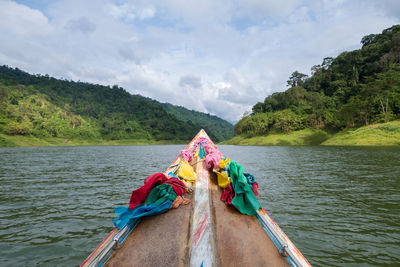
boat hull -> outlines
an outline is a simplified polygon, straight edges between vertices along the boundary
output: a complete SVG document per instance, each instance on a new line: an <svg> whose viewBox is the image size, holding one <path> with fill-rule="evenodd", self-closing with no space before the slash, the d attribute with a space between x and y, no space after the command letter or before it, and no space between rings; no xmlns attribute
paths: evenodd
<svg viewBox="0 0 400 267"><path fill-rule="evenodd" d="M220 200L221 190L218 186L215 174L206 170L201 162L198 164L194 164L196 173L200 175L204 171L209 179L208 190L209 188L210 226L212 255L204 255L204 262L191 262L192 249L205 249L203 248L194 248L194 239L203 237L197 237L192 233L196 231L195 226L197 222L194 213L195 200L193 195L188 196L192 200L190 205L182 206L157 216L144 218L141 222L125 240L122 248L114 252L105 266L199 266L203 263L203 266L207 266L207 259L212 259L212 265L217 266L290 266L289 262L279 254L274 244L255 216L243 215L234 208L226 205ZM202 218L197 218L201 222Z"/></svg>
<svg viewBox="0 0 400 267"><path fill-rule="evenodd" d="M87 259L80 266L144 266L292 266L311 266L264 209L257 210L257 216L251 216L242 214L232 206L228 206L220 199L222 191L217 182L216 174L208 169L203 160L197 156L190 162L197 176L197 181L193 184L194 194L188 194L184 197L191 199L190 204L181 206L177 209L171 209L167 212L156 216L142 218L129 235L115 228ZM187 146L186 150L193 149L198 138L206 138L208 143L214 145L203 129ZM175 171L183 155L179 155L164 174ZM116 240L124 240L121 246ZM123 233L126 237L120 239ZM111 255L108 251L113 248Z"/></svg>

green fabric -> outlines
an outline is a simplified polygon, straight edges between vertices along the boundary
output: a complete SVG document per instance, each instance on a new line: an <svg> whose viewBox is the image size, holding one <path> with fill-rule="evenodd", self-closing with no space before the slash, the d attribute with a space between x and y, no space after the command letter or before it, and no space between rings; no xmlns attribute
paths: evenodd
<svg viewBox="0 0 400 267"><path fill-rule="evenodd" d="M252 187L248 184L247 179L244 175L244 168L238 164L234 161L230 161L229 169L231 178L232 186L235 192L235 195L232 200L232 205L234 205L241 213L249 215L256 215L256 211L260 209L261 206L254 194L252 190Z"/></svg>
<svg viewBox="0 0 400 267"><path fill-rule="evenodd" d="M167 200L171 200L173 202L176 198L177 196L173 189L171 185L166 183L157 186L152 189L144 203L144 205L148 205L153 204L156 206L160 205L162 203Z"/></svg>

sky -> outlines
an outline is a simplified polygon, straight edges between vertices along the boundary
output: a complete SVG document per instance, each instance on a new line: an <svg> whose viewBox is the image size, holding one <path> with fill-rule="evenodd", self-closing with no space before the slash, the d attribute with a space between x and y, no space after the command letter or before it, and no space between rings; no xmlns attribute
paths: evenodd
<svg viewBox="0 0 400 267"><path fill-rule="evenodd" d="M306 1L288 0L281 1L271 0L162 0L127 1L121 0L24 0L18 1L0 0L0 64L19 68L30 73L45 74L58 78L108 85L117 85L132 93L218 116L233 123L239 120L245 112L251 111L252 106L274 92L280 92L287 89L286 83L292 72L297 71L310 75L311 66L321 64L324 57L335 57L344 51L350 51L361 47L360 41L363 36L373 33L380 33L384 29L400 23L400 0L310 0Z"/></svg>

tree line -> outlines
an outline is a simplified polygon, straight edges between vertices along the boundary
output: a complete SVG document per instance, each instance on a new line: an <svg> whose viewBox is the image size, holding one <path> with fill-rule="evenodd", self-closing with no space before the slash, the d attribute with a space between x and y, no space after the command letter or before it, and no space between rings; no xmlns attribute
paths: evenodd
<svg viewBox="0 0 400 267"><path fill-rule="evenodd" d="M236 134L262 135L272 131L288 132L308 128L320 128L336 130L348 127L358 127L374 123L391 121L400 118L400 25L396 25L384 30L379 34L371 34L362 38L361 43L363 48L349 52L344 52L335 58L331 57L324 58L322 63L311 68L311 76L295 71L291 75L287 82L288 89L283 92L277 92L265 98L264 102L259 102L253 106L251 114L245 115L234 127Z"/></svg>
<svg viewBox="0 0 400 267"><path fill-rule="evenodd" d="M11 135L31 135L39 137L51 137L93 139L119 140L124 139L173 140L190 140L202 128L210 123L207 119L199 121L193 120L186 120L176 112L169 112L157 101L138 95L132 95L117 85L109 86L57 79L46 75L32 75L19 69L6 66L0 66L0 133ZM210 137L220 141L233 133L233 126L222 119L210 118L210 120L219 122L212 128L208 128ZM191 113L187 109L185 113Z"/></svg>

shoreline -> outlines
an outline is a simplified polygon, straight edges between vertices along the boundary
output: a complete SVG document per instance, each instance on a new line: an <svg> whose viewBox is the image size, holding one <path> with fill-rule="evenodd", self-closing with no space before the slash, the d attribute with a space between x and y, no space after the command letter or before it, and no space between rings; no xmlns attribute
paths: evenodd
<svg viewBox="0 0 400 267"><path fill-rule="evenodd" d="M229 140L221 142L221 144L232 145L259 146L400 146L400 120L385 123L373 124L357 128L352 128L344 129L338 132L330 132L325 130L308 128L286 134L282 133L272 133L267 135L253 136L238 135Z"/></svg>
<svg viewBox="0 0 400 267"><path fill-rule="evenodd" d="M309 128L289 133L272 133L267 135L255 136L250 136L238 135L228 140L220 142L219 145L263 146L400 146L400 119L392 122L373 124L359 128L345 129L338 132L329 132L325 130ZM137 139L115 140L109 140L97 139L93 140L77 139L71 140L64 138L58 138L54 137L48 138L40 138L33 136L11 136L0 133L0 147L26 147L49 146L109 146L152 145L175 145L186 144L188 140L159 140Z"/></svg>
<svg viewBox="0 0 400 267"><path fill-rule="evenodd" d="M49 138L40 138L33 136L11 136L3 134L0 134L0 148L5 147L41 147L72 146L127 146L154 145L178 145L187 143L187 140L157 140L137 139L115 140L110 140L96 139L92 140L78 139L69 140L71 139L53 137Z"/></svg>

